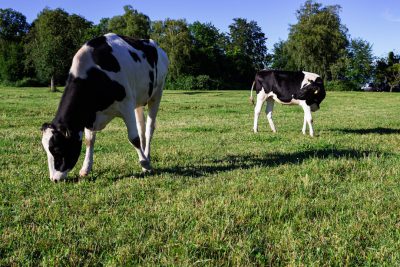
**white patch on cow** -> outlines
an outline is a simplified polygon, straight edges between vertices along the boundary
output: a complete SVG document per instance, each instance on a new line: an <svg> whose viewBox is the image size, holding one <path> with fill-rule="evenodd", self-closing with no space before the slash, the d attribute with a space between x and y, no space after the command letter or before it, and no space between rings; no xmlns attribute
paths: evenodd
<svg viewBox="0 0 400 267"><path fill-rule="evenodd" d="M69 170L68 170L64 172L57 171L55 168L54 158L52 154L49 149L49 142L51 138L53 135L53 131L51 128L47 128L43 133L42 140L42 144L47 154L50 179L53 181L58 181L66 177Z"/></svg>
<svg viewBox="0 0 400 267"><path fill-rule="evenodd" d="M301 85L301 88L310 84L310 81L314 81L319 77L321 77L317 74L303 71L304 75L305 75Z"/></svg>
<svg viewBox="0 0 400 267"><path fill-rule="evenodd" d="M303 125L302 132L305 136L306 132L306 127L308 123L309 129L309 133L312 138L314 136L314 132L312 124L313 123L311 111L312 110L310 106L306 104L306 102L305 100L301 100L299 105L303 108L304 114L304 120Z"/></svg>
<svg viewBox="0 0 400 267"><path fill-rule="evenodd" d="M70 170L66 170L65 172L61 172L56 170L55 171L53 174L53 178L52 176L51 180L56 182L61 180L65 178L66 178L67 175Z"/></svg>
<svg viewBox="0 0 400 267"><path fill-rule="evenodd" d="M299 105L300 101L299 103L300 100L299 100L292 98L290 102L283 102L280 100L279 99L275 93L271 92L269 93L268 93L267 97L271 97L272 98L277 102L284 105Z"/></svg>
<svg viewBox="0 0 400 267"><path fill-rule="evenodd" d="M92 56L90 52L93 48L89 46L85 45L81 47L75 55L73 59L71 67L69 72L75 77L78 77L82 79L86 79L87 77L87 72L91 67L96 66L93 60Z"/></svg>
<svg viewBox="0 0 400 267"><path fill-rule="evenodd" d="M50 177L51 181L53 179L53 175L55 171L54 162L54 158L50 151L49 150L49 142L51 138L53 135L52 129L51 128L47 128L43 133L42 140L42 144L46 152L48 161L48 165Z"/></svg>

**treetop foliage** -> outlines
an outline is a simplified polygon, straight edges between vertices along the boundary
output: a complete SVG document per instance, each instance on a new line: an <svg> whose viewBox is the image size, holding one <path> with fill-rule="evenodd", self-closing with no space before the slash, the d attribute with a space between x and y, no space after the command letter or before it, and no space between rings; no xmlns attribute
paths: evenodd
<svg viewBox="0 0 400 267"><path fill-rule="evenodd" d="M69 14L62 9L43 9L29 26L24 15L12 9L0 9L0 82L14 82L24 79L34 79L45 84L51 80L59 84L64 84L73 56L82 44L94 37L110 32L137 38L152 38L167 52L170 62L168 81L169 87L202 88L206 85L212 85L216 87L223 85L227 88L247 88L252 81L257 70L268 68L288 70L302 70L318 73L328 82L341 83L354 90L364 83L372 81L383 86L394 88L398 85L396 73L399 56L390 51L388 58L376 59L372 53L372 45L365 40L350 37L347 27L342 24L340 17L341 7L337 5L324 5L313 0L306 0L296 12L297 22L289 26L289 33L287 39L278 41L269 54L266 44L267 37L256 21L239 18L234 18L227 32L222 32L211 23L195 22L189 23L184 19L169 19L154 21L129 5L123 6L123 14L108 18L102 18L99 23L95 24L76 14ZM191 86L190 83L199 83L203 86Z"/></svg>

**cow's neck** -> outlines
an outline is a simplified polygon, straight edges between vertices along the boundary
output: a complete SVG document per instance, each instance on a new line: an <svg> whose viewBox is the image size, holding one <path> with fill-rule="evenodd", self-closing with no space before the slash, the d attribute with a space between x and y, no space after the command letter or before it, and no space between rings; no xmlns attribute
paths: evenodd
<svg viewBox="0 0 400 267"><path fill-rule="evenodd" d="M60 125L73 132L82 132L88 124L88 118L96 113L92 114L87 108L85 104L88 100L84 98L86 98L84 94L80 94L79 90L83 88L78 88L70 87L67 85L63 94L55 117L53 121L53 125Z"/></svg>

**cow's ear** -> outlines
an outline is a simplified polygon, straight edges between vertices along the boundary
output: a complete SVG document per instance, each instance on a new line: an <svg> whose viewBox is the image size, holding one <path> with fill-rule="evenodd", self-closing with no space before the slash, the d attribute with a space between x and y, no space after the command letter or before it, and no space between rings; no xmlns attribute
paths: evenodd
<svg viewBox="0 0 400 267"><path fill-rule="evenodd" d="M51 124L49 123L43 123L42 127L41 125L41 130L43 133L46 129L51 128L52 128Z"/></svg>

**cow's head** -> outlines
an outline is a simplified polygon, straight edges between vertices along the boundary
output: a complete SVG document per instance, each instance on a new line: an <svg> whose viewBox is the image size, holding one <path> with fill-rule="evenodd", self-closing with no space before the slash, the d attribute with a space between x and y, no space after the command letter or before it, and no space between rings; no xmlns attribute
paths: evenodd
<svg viewBox="0 0 400 267"><path fill-rule="evenodd" d="M306 101L306 104L310 107L313 112L318 110L320 104L323 100L325 98L326 94L324 87L323 81L320 77L316 77L315 81L310 80L308 85L307 85L300 89L300 94L299 98Z"/></svg>
<svg viewBox="0 0 400 267"><path fill-rule="evenodd" d="M47 154L50 177L51 181L57 181L62 179L66 177L68 172L74 167L78 159L81 150L82 140L82 132L70 132L69 130L59 126L58 127L51 124L46 123L41 127L42 133L42 143L45 150Z"/></svg>

